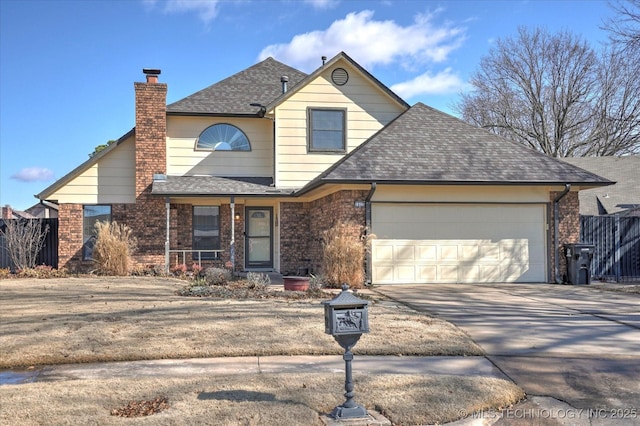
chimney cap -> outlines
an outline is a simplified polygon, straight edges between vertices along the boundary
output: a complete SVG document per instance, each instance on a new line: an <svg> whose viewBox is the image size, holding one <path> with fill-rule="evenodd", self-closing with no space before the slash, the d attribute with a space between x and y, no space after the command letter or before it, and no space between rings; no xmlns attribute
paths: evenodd
<svg viewBox="0 0 640 426"><path fill-rule="evenodd" d="M143 73L146 75L157 75L161 74L161 70L160 69L144 68L143 69Z"/></svg>

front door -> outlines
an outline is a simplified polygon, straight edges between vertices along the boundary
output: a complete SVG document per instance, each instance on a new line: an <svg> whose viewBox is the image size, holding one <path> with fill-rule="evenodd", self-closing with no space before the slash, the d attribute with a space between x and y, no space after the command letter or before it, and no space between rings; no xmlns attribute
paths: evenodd
<svg viewBox="0 0 640 426"><path fill-rule="evenodd" d="M246 207L246 228L245 232L246 236L245 240L246 266L247 269L256 268L262 268L273 269L273 224L272 219L273 211L273 207Z"/></svg>

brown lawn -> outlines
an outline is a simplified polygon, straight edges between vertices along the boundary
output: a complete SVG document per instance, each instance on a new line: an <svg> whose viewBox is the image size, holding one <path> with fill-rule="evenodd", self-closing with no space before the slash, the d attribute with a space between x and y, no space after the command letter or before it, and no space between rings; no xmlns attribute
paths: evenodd
<svg viewBox="0 0 640 426"><path fill-rule="evenodd" d="M322 299L292 300L273 298L258 300L242 300L182 297L175 293L187 284L176 279L91 277L42 280L0 280L0 368L8 368L67 363L197 357L338 354L343 352L334 340L324 333ZM301 373L297 371L291 373L132 379L122 378L67 380L0 386L0 424L28 425L45 424L134 424L307 425L320 424L319 414L328 412L343 401L344 376L340 373ZM507 406L523 398L523 392L511 382L495 378L436 375L389 375L359 375L356 380L356 400L369 408L382 412L396 424L431 424L454 420L474 411ZM379 300L370 307L370 333L363 336L355 349L356 354L381 355L480 355L482 350L452 324L416 312L388 301ZM167 399L166 409L148 417L124 418L111 415L113 411L129 406L129 401L150 401L159 397Z"/></svg>

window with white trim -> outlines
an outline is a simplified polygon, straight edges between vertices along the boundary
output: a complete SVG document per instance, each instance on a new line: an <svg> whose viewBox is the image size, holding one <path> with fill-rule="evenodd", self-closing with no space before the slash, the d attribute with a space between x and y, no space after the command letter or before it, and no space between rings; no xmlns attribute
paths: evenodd
<svg viewBox="0 0 640 426"><path fill-rule="evenodd" d="M224 123L215 124L207 128L201 133L196 142L195 150L224 151L250 151L251 148L249 140L245 133L237 127L233 125Z"/></svg>
<svg viewBox="0 0 640 426"><path fill-rule="evenodd" d="M309 139L308 150L311 152L338 152L342 153L346 152L346 109L313 108L308 108L308 133Z"/></svg>

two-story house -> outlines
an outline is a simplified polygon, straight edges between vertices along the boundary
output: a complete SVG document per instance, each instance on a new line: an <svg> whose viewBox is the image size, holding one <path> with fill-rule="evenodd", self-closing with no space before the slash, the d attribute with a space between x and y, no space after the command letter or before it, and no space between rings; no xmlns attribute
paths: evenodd
<svg viewBox="0 0 640 426"><path fill-rule="evenodd" d="M320 273L323 231L340 223L357 223L375 235L366 268L369 280L374 283L502 282L553 282L562 270L561 248L564 243L577 241L579 229L578 190L611 184L608 180L499 137L420 103L410 106L347 55L341 52L308 75L270 58L167 106L167 85L157 81L160 70L144 70L147 82L135 83L136 109L135 128L36 196L59 205L59 265L75 269L90 261L93 226L97 220L110 219L129 225L135 232L139 248L133 260L141 266L204 262L231 265L237 271L270 270L293 274L306 267Z"/></svg>

